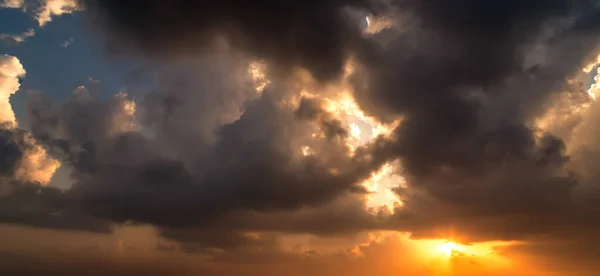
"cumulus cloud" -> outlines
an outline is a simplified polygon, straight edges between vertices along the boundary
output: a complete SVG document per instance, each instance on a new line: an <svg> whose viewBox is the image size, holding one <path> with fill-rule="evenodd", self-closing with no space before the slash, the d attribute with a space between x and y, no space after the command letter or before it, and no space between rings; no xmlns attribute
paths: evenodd
<svg viewBox="0 0 600 276"><path fill-rule="evenodd" d="M115 99L106 103L93 98L82 89L77 89L71 98L63 103L54 103L47 99L39 98L29 104L32 121L32 132L37 139L52 147L67 162L76 169L78 183L70 192L81 193L83 206L95 215L117 221L134 221L168 226L195 225L212 226L214 220L234 212L267 212L323 205L341 195L362 192L357 182L369 176L371 168L378 165L357 154L351 158L345 145L328 140L312 143L323 148L323 156L304 157L299 150L303 141L309 142L312 132L303 122L297 120L295 110L278 104L286 90L265 90L260 97L246 102L244 106L231 105L233 113L242 107L244 111L231 119L209 112L211 107L217 112L232 104L225 102L215 108L221 99L215 93L240 93L239 87L229 85L229 78L206 80L211 79L215 69L221 62L217 59L210 66L198 68L192 73L203 81L191 87L179 86L171 79L166 79L171 85L168 90L150 94L133 108L125 94L118 94ZM235 64L220 64L231 74L238 70ZM203 96L207 107L199 109L197 104L202 102L189 99ZM135 129L136 121L143 125L148 135L143 135ZM195 93L199 85L207 86L205 95ZM246 85L247 95L256 95L253 86ZM244 69L238 73L250 83L250 77ZM196 212L196 219L190 220L184 213ZM200 112L204 117L190 116ZM198 122L197 118L203 118L204 122Z"/></svg>
<svg viewBox="0 0 600 276"><path fill-rule="evenodd" d="M550 129L536 129L532 122L547 109L546 102L557 93L571 93L575 96L583 91L571 88L568 79L579 72L597 46L597 40L583 29L585 17L573 19L573 11L586 6L584 2L555 1L552 5L545 2L539 6L549 10L540 10L526 3L508 1L501 11L491 5L470 3L473 18L465 17L464 10L441 9L446 5L414 4L409 13L427 21L418 21L416 27L421 31L432 31L433 40L458 36L457 44L443 43L445 49L436 49L436 45L419 45L417 52L424 52L419 65L411 63L411 58L405 59L410 67L395 69L410 72L405 80L401 77L375 80L373 89L365 90L365 101L381 100L377 106L389 104L391 112L398 112L406 118L398 129L391 147L402 160L410 188L401 192L406 201L403 210L399 213L409 225L414 217L414 234L436 235L432 229L447 227L474 239L482 235L486 239L519 239L526 235L558 234L565 223L578 227L595 227L593 222L583 218L595 214L594 206L582 204L572 196L582 183L573 168L564 168L567 162L565 142L554 133L542 133ZM552 28L552 22L568 21L561 26L547 46L548 56L533 68L525 68L523 56L528 55L529 43L539 37L545 28ZM579 213L583 217L575 223L568 217L571 212ZM485 42L492 37L503 37L505 43L499 45L494 41ZM426 218L430 212L443 216ZM439 54L443 54L443 59L429 59ZM401 87L411 92L399 93L397 89ZM471 61L474 52L482 55ZM485 47L481 52L470 47ZM562 53L560 59L552 58L557 53ZM485 20L492 16L503 20ZM470 20L481 23L475 25L469 24ZM404 63L392 62L394 67ZM510 24L518 24L518 31ZM377 77L386 75L376 72Z"/></svg>
<svg viewBox="0 0 600 276"><path fill-rule="evenodd" d="M108 54L127 57L141 55L153 60L145 70L155 73L156 88L135 100L125 90L104 101L79 86L66 101L56 101L39 95L30 101L31 137L72 170L73 188L62 192L45 187L37 198L23 187L5 207L4 221L43 227L109 232L111 224L145 224L154 226L161 238L179 242L177 247L159 247L207 255L215 262L282 260L298 257L279 252L285 235L343 236L369 231L388 230L410 232L413 238L445 238L449 233L464 242L502 240L535 242L544 237L568 243L583 240L592 245L597 224L598 175L594 169L598 156L596 87L588 88L590 74L598 63L598 9L592 0L488 1L318 1L300 2L260 1L247 4L217 3L83 0L92 23L108 38ZM386 171L403 176L394 182L393 195L401 201L390 208L368 208L368 197L373 191L364 183L392 164L399 165ZM12 164L23 159L21 147L34 141L16 138L8 129L12 143L7 143L7 173L17 180L20 175ZM19 68L12 58L6 76L7 97L18 89ZM366 30L357 21L356 8L369 15ZM362 120L350 123L346 112ZM26 208L18 202L29 202L37 208Z"/></svg>
<svg viewBox="0 0 600 276"><path fill-rule="evenodd" d="M162 54L164 49L188 52L188 46L209 45L215 30L224 32L232 46L248 50L256 57L266 58L273 66L289 65L306 67L317 79L330 79L341 69L324 70L315 59L305 58L300 63L293 57L311 57L310 45L316 44L334 47L329 53L353 53L359 61L350 77L354 84L354 94L360 105L367 113L385 121L403 118L391 139L380 139L372 154L376 156L376 163L400 159L407 180L409 192L397 191L404 200L403 209L396 214L401 222L413 212L424 213L420 219L433 223L420 227L429 228L456 223L485 235L485 231L466 219L458 220L476 209L483 218L491 217L506 222L502 217L528 212L540 219L546 219L537 209L568 210L570 205L568 196L578 181L564 166L568 161L563 140L550 133L539 136L531 121L545 111L545 103L551 96L566 89L566 80L583 65L598 43L588 34L592 23L586 22L592 7L589 1L558 1L538 2L506 1L500 4L465 1L460 5L443 2L392 1L385 18L386 26L395 26L370 35L376 40L385 38L385 44L372 43L350 31L355 29L341 9L346 6L373 7L367 3L323 3L323 10L346 23L337 26L337 19L329 21L327 28L313 28L320 31L301 41L306 44L288 57L278 57L280 39L259 36L266 26L245 24L250 29L241 34L229 32L219 17L228 15L233 25L245 22L246 17L217 5L203 8L208 11L214 9L216 15L188 21L181 25L158 24L147 27L146 20L167 15L160 13L152 3L137 5L145 9L134 18L125 16L127 10L137 6L103 3L88 4L111 36L129 35L133 45L147 53ZM317 120L329 138L348 135L347 130L320 108L320 103L304 98L300 103L296 118ZM540 44L544 44L547 55L536 64L524 63ZM192 28L206 34L190 38L183 32L169 32L177 27ZM282 20L280 34L293 36L295 29L286 28L295 17ZM425 219L427 213L442 214L455 209L457 216ZM260 52L252 43L257 40L272 47L270 52ZM177 16L180 9L197 10L190 5L172 5ZM277 13L282 7L266 1L265 6ZM339 39L339 35L344 35L340 43L327 43L326 37ZM418 225L412 226L409 219L406 230L418 232ZM298 18L320 20L298 12ZM333 27L341 27L340 32L326 35ZM441 207L435 208L422 200L433 201ZM561 53L562 59L552 59L552 53ZM503 202L521 202L500 208ZM251 113L247 110L238 124ZM344 60L344 56L335 54L337 60ZM396 25L391 18L402 18ZM341 68L339 61L329 62ZM516 218L515 226L524 224ZM160 40L167 44L148 43ZM465 230L472 236L474 231Z"/></svg>
<svg viewBox="0 0 600 276"><path fill-rule="evenodd" d="M68 14L81 9L77 0L3 0L0 7L9 8L22 9L25 11L32 13L39 26L41 27L45 26L49 22L51 22L53 17L60 16L64 14Z"/></svg>
<svg viewBox="0 0 600 276"><path fill-rule="evenodd" d="M2 55L0 61L0 95L1 99L0 104L0 120L2 123L16 126L16 119L9 100L11 95L18 91L20 86L19 77L24 77L25 73L26 73L20 61L15 57L6 55Z"/></svg>
<svg viewBox="0 0 600 276"><path fill-rule="evenodd" d="M2 55L0 61L0 93L3 95L0 103L0 119L2 130L3 152L5 157L3 170L8 179L1 182L11 181L36 182L42 184L47 184L57 168L59 167L59 162L48 157L44 148L37 144L34 138L28 133L17 128L18 124L10 103L10 96L19 90L20 85L19 78L24 76L26 72L18 59L12 56Z"/></svg>
<svg viewBox="0 0 600 276"><path fill-rule="evenodd" d="M370 1L357 0L296 2L260 1L249 3L211 1L200 3L184 1L176 1L169 5L170 12L165 12L160 2L136 1L92 1L82 0L95 20L104 26L109 39L109 47L115 54L126 52L133 49L140 49L149 55L178 56L193 53L199 53L225 39L232 46L244 50L252 56L261 58L277 65L279 70L289 71L290 67L309 67L316 77L321 79L332 78L341 72L346 59L358 45L351 44L360 42L360 30L344 9L373 8Z"/></svg>

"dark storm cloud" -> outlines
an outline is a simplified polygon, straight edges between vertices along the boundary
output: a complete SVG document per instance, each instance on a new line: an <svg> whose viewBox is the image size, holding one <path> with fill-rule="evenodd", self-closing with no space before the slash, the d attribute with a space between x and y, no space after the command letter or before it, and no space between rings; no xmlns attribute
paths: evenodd
<svg viewBox="0 0 600 276"><path fill-rule="evenodd" d="M83 272L87 275L95 275L99 276L108 275L150 275L154 276L173 275L221 275L204 266L196 267L192 267L188 264L174 263L166 261L160 258L119 258L96 255L59 252L28 253L6 252L0 252L0 272L6 275L48 275L52 276L56 275L73 276L79 275Z"/></svg>
<svg viewBox="0 0 600 276"><path fill-rule="evenodd" d="M591 218L596 216L597 193L585 193L581 183L594 183L595 177L583 178L571 169L572 160L561 137L533 129L530 122L546 110L549 97L561 93L575 93L564 80L578 70L597 44L597 23L588 16L595 12L591 1L550 0L546 1L441 1L391 1L389 12L381 15L408 22L371 37L361 35L342 10L347 6L366 6L361 1L256 1L247 3L175 1L87 1L87 8L108 34L112 45L159 58L164 66L158 74L158 89L137 102L138 129L129 128L124 106L127 97L101 101L80 90L63 104L37 97L29 104L33 135L73 169L74 187L62 195L51 189L44 193L49 200L25 192L24 200L8 201L1 210L19 210L8 221L43 227L102 229L92 217L119 223L130 222L156 225L164 237L181 242L183 251L206 252L215 249L249 252L272 250L278 240L271 236L258 238L245 235L253 231L331 235L377 229L406 230L419 237L437 237L440 228L451 228L471 239L518 239L540 234L576 233L575 227L599 227ZM355 55L357 63L352 79L356 98L367 113L383 120L403 119L389 138L381 137L351 155L339 140L349 133L316 99L302 98L296 111L280 104L301 91L286 79L271 75L271 84L258 96L244 71L248 64L234 52L222 55L210 47L217 34L225 34L233 48L267 60L276 70L305 66L317 79L328 80L339 73L349 54ZM358 184L387 161L400 160L408 187L395 189L405 203L392 217L367 212L357 195L366 192ZM53 210L75 210L73 223L89 214L90 223L49 225L46 220ZM206 52L219 58L191 60L162 59ZM301 150L306 144L319 153L303 157ZM329 139L315 140L311 134L322 130ZM17 202L33 202L34 209L19 208ZM6 158L7 172L14 162ZM373 43L384 36L386 44ZM6 143L6 152L12 152L12 144Z"/></svg>
<svg viewBox="0 0 600 276"><path fill-rule="evenodd" d="M0 223L15 223L44 228L61 229L68 229L97 232L109 233L111 229L110 223L92 217L86 212L80 209L79 199L76 193L66 193L56 188L44 187L39 183L26 182L17 177L17 170L24 158L28 158L29 151L34 147L30 140L29 133L24 130L16 128L1 128L0 134Z"/></svg>
<svg viewBox="0 0 600 276"><path fill-rule="evenodd" d="M580 69L583 62L597 45L597 38L581 30L577 20L578 14L587 12L588 3L564 1L457 1L398 1L400 15L412 19L411 24L405 24L379 51L380 60L371 64L367 62L355 75L356 97L366 111L383 119L404 117L391 140L383 143L382 158L401 159L409 189L398 192L405 204L398 212L398 227L413 232L415 236L437 237L447 229L473 239L510 239L547 232L559 231L557 226L566 221L566 213L573 210L572 194L578 180L564 169L564 144L559 138L548 135L538 142L530 125L533 118L544 112L549 96L566 90L565 79ZM546 55L532 63L525 62L542 44ZM571 26L561 21L574 18L576 23Z"/></svg>
<svg viewBox="0 0 600 276"><path fill-rule="evenodd" d="M0 127L0 154L2 157L0 164L0 175L11 178L14 177L15 171L20 161L24 157L24 152L30 145L24 141L26 133L17 129L9 129Z"/></svg>
<svg viewBox="0 0 600 276"><path fill-rule="evenodd" d="M58 189L49 187L41 187L36 184L22 184L14 188L9 195L2 197L0 201L0 223L13 223L43 228L63 230L74 230L95 232L102 233L111 233L112 227L110 222L95 218L80 208L80 200L75 193L66 193Z"/></svg>
<svg viewBox="0 0 600 276"><path fill-rule="evenodd" d="M213 248L253 251L257 245L242 233L255 230L295 232L295 227L302 227L301 232L339 232L341 225L352 226L352 232L366 227L356 224L353 216L361 214L361 221L369 220L359 201L346 205L331 205L332 200L365 192L357 184L381 164L359 155L354 158L349 157L347 147L331 140L314 141L311 136L314 129L307 126L307 120L300 120L294 109L280 106L281 99L295 94L294 88L274 82L259 97L250 85L251 101L231 82L241 65L235 63L218 66L224 60L219 58L200 66L190 66L185 62L163 72L159 78L164 87L140 100L137 107L140 121L146 128L145 133L121 128L125 120L120 120L126 98L120 97L104 102L91 97L80 87L66 102L58 103L38 96L29 103L33 134L67 165L72 166L75 185L64 194L78 199L76 207L94 217L121 223L129 222L155 224L165 237L182 242L187 251L201 251ZM327 221L345 206L352 207L351 211L344 212L343 224L333 225ZM305 142L322 151L322 155L304 157L300 151ZM222 101L220 93L243 98L239 103ZM221 107L235 114L231 119L220 115ZM229 74L229 78L215 78L215 69ZM324 120L316 128L325 131L332 127ZM292 216L288 213L305 209L314 210ZM293 227L286 227L276 220L288 220ZM325 111L318 109L317 113L333 121ZM191 239L190 231L196 233L197 238ZM200 81L187 81L189 76ZM347 133L339 125L338 132Z"/></svg>
<svg viewBox="0 0 600 276"><path fill-rule="evenodd" d="M377 58L364 64L368 77L357 80L357 96L370 113L386 118L386 111L401 115L408 114L411 120L434 121L441 120L439 124L456 131L457 135L473 126L479 105L468 92L482 88L486 93L491 93L498 84L512 76L525 73L527 68L523 68L528 46L541 36L544 30L542 26L550 20L563 18L573 13L569 1L548 1L563 3L552 5L543 1L470 1L466 0L457 2L435 1L397 1L402 8L397 16L410 18L412 21L401 28L393 41L375 51Z"/></svg>
<svg viewBox="0 0 600 276"><path fill-rule="evenodd" d="M414 20L399 30L395 40L381 47L379 60L372 64L366 62L356 75L356 96L367 111L384 119L402 116L403 120L388 143L384 142L384 158L401 159L409 188L397 190L406 204L397 213L399 227L413 232L415 236L437 237L443 227L472 239L518 239L533 235L556 233L565 230L563 224L570 223L575 228L596 225L587 219L595 213L592 206L578 202L574 195L582 180L565 166L570 160L565 154L565 142L551 134L543 134L540 139L531 125L534 119L546 110L548 99L558 93L585 93L582 89L573 91L565 81L578 72L598 45L597 35L591 33L599 28L587 19L587 15L595 12L591 1L398 1L399 13ZM536 54L542 54L542 58L532 62L527 59ZM571 211L582 215L576 219L569 218Z"/></svg>
<svg viewBox="0 0 600 276"><path fill-rule="evenodd" d="M132 42L129 46L160 56L169 56L200 52L215 43L215 39L222 35L235 47L243 50L258 58L263 58L285 70L295 67L305 67L314 72L317 78L328 79L336 76L341 70L345 60L359 41L360 33L357 26L345 12L344 8L370 8L370 1L364 0L290 1L207 1L199 2L178 0L167 3L160 1L108 1L82 0L90 14L104 27L109 36L109 41L117 52L122 48L122 41Z"/></svg>
<svg viewBox="0 0 600 276"><path fill-rule="evenodd" d="M477 149L488 156L479 158L480 162L476 172L467 172L450 169L442 170L423 176L408 178L411 189L398 189L398 193L405 199L405 208L397 211L401 224L407 224L417 236L426 236L435 235L434 231L444 227L452 229L458 235L464 235L471 240L504 239L511 240L536 235L554 233L564 230L563 224L571 221L568 214L577 209L572 197L579 180L574 175L563 167L567 159L564 155L564 144L555 137L546 136L536 143L524 128L520 135L526 134L523 138L513 136L517 131L502 133L490 138L483 149Z"/></svg>
<svg viewBox="0 0 600 276"><path fill-rule="evenodd" d="M211 258L211 262L216 262L232 264L271 264L298 259L295 253L285 252L280 246L277 235L273 234L257 234L251 235L225 229L210 230L189 228L185 229L180 228L178 229L162 229L160 234L166 238L178 241L179 245L178 248L181 252L201 254L208 254Z"/></svg>

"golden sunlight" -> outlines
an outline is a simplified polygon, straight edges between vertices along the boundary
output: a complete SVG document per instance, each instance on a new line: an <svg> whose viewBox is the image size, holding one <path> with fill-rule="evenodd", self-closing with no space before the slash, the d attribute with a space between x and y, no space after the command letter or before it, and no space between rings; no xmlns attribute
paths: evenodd
<svg viewBox="0 0 600 276"><path fill-rule="evenodd" d="M259 95L264 89L270 82L267 77L266 74L266 66L264 63L260 62L253 62L249 64L248 72L253 81L255 86L255 90Z"/></svg>
<svg viewBox="0 0 600 276"><path fill-rule="evenodd" d="M128 93L120 92L115 95L115 99L119 112L115 112L112 119L112 124L111 135L116 135L127 132L131 131L136 130L138 126L136 120L136 105L135 101L128 98Z"/></svg>
<svg viewBox="0 0 600 276"><path fill-rule="evenodd" d="M463 250L462 248L455 243L451 241L449 241L440 245L438 249L440 252L449 257L450 257L456 252L462 252Z"/></svg>
<svg viewBox="0 0 600 276"><path fill-rule="evenodd" d="M573 96L573 93L558 93L555 97L550 99L551 104L544 114L536 119L533 124L538 130L536 134L538 139L546 132L551 130L552 126L561 125L557 122L568 120L586 114L600 93L600 68L594 70L600 63L600 54L594 61L588 64L577 74L567 79L567 85L575 87L579 82L587 86L586 90L588 97L587 101Z"/></svg>
<svg viewBox="0 0 600 276"><path fill-rule="evenodd" d="M600 64L600 55L597 55L596 59L593 61L585 65L582 71L586 73L590 73L593 69L595 67L599 64Z"/></svg>
<svg viewBox="0 0 600 276"><path fill-rule="evenodd" d="M350 86L345 82L354 69L351 59L345 66L344 80L338 84L321 91L310 91L306 88L297 95L282 100L281 103L284 108L297 109L302 98L318 99L324 103L324 109L343 125L349 131L349 135L342 141L348 149L351 156L355 153L356 149L373 141L380 136L388 136L400 124L400 120L385 124L370 116L361 109L352 94ZM385 164L379 171L373 173L369 179L365 180L362 184L370 193L364 197L368 209L373 212L386 211L393 213L394 208L403 205L392 189L406 184L404 178L398 174L399 162ZM257 92L265 87L260 84L268 84L265 74L265 68L258 63L253 63L248 71L257 84ZM314 149L304 144L298 151L305 157L319 154L318 149ZM312 134L312 139L323 139L324 135L320 130Z"/></svg>
<svg viewBox="0 0 600 276"><path fill-rule="evenodd" d="M381 135L388 136L399 123L398 121L386 125L367 115L358 105L352 95L348 92L341 92L334 98L324 98L326 104L325 108L346 126L350 130L350 134L346 140L346 146L350 149L350 153L353 154L355 149L372 141ZM371 177L362 184L370 193L365 198L368 208L372 211L377 212L383 208L387 211L393 212L394 208L402 204L392 190L394 188L405 184L405 180L397 173L399 164L386 163L379 171L373 173Z"/></svg>

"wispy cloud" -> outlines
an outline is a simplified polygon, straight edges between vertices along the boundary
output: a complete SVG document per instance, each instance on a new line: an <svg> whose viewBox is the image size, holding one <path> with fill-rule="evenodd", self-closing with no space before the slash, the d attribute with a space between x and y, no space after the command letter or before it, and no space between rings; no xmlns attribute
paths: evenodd
<svg viewBox="0 0 600 276"><path fill-rule="evenodd" d="M97 84L101 81L96 79L95 78L91 76L89 77L88 78L89 82L93 84Z"/></svg>
<svg viewBox="0 0 600 276"><path fill-rule="evenodd" d="M68 47L73 43L75 39L72 37L68 39L61 43L61 47L67 48Z"/></svg>
<svg viewBox="0 0 600 276"><path fill-rule="evenodd" d="M0 7L7 8L21 8L25 6L25 0L2 0L4 1L0 2Z"/></svg>
<svg viewBox="0 0 600 276"><path fill-rule="evenodd" d="M22 33L16 34L0 34L0 41L10 44L19 44L26 41L26 39L27 39L34 36L35 34L35 30L33 29L28 29L28 30Z"/></svg>

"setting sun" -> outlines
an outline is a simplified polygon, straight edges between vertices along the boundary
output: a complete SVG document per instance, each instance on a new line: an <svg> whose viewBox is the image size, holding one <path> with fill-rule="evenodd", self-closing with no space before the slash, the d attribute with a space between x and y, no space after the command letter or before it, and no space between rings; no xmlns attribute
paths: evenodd
<svg viewBox="0 0 600 276"><path fill-rule="evenodd" d="M446 242L439 247L439 251L449 257L456 251L462 251L462 250L456 243L449 241L447 242Z"/></svg>
<svg viewBox="0 0 600 276"><path fill-rule="evenodd" d="M66 275L357 276L600 276L596 247L600 249L600 173L600 19L600 0L427 0L222 1L0 0L0 275Z"/></svg>

